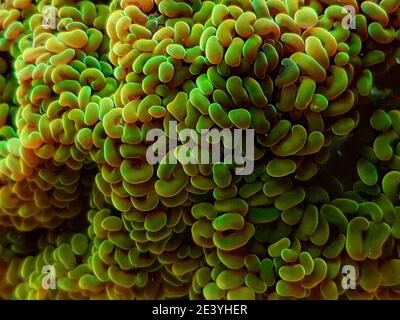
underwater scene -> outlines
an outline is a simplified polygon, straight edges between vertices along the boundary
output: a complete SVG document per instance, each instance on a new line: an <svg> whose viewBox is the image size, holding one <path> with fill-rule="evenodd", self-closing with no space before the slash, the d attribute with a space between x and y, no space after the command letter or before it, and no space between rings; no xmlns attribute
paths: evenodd
<svg viewBox="0 0 400 320"><path fill-rule="evenodd" d="M0 0L0 300L168 300L392 300L400 298L400 0L116 0L108 1L42 0Z"/></svg>

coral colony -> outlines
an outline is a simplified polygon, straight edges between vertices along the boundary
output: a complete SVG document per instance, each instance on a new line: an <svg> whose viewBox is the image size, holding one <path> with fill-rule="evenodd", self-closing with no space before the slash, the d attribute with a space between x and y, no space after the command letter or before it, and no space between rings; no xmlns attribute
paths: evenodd
<svg viewBox="0 0 400 320"><path fill-rule="evenodd" d="M313 299L400 299L400 94L398 90L400 54L400 0L159 0L63 1L3 0L0 4L0 298L5 299Z"/></svg>

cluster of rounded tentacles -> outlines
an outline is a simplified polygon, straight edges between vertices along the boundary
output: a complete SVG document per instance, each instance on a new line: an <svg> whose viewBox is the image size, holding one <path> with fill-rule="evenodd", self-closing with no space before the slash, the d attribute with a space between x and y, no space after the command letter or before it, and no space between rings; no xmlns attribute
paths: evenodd
<svg viewBox="0 0 400 320"><path fill-rule="evenodd" d="M10 299L159 299L183 297L193 299L392 299L400 297L400 111L395 91L377 89L375 77L384 77L400 59L400 0L357 0L170 0L54 1L6 0L0 4L0 298ZM185 128L198 140L204 130L255 130L252 173L245 175L236 174L241 161L184 161L181 151L185 144ZM152 129L163 130L172 141L171 122L177 132L176 148L171 148L158 163L150 163L147 154L155 146L147 138ZM53 267L56 280L55 288L42 285L49 276L42 267ZM354 270L354 286L345 286L343 269ZM186 155L193 156L194 150L185 149ZM178 161L170 162L172 153Z"/></svg>

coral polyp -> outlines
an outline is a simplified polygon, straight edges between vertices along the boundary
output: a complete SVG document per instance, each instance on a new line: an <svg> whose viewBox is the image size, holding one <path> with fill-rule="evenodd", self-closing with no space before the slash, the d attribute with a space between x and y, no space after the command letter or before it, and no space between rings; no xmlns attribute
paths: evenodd
<svg viewBox="0 0 400 320"><path fill-rule="evenodd" d="M400 93L395 83L400 61L400 0L357 1L353 0L115 0L109 1L7 0L0 2L0 298L5 299L258 299L399 299L400 288ZM205 131L214 154L186 146L187 140L202 141ZM247 162L253 163L250 173L242 169ZM149 139L156 132L166 134L158 139ZM219 157L227 151L234 153L228 159ZM224 133L215 141L211 133ZM160 161L148 160L151 153ZM252 132L244 139L242 133Z"/></svg>

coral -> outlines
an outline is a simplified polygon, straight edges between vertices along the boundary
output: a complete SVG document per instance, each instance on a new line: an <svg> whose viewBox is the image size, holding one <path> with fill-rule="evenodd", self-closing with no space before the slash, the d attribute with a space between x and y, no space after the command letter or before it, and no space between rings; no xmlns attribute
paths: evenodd
<svg viewBox="0 0 400 320"><path fill-rule="evenodd" d="M0 4L0 299L161 299L176 298L199 299L399 299L400 271L400 93L380 86L378 79L389 76L400 61L400 1L308 0L170 0L54 1L8 0ZM204 130L224 130L229 133L254 129L254 155L245 159L255 162L252 172L242 176L243 162L215 160L210 154L202 154L200 164L186 161L198 157L198 150L185 148L188 137L200 141ZM147 137L156 130L165 132L170 141L157 140L156 145L170 148L156 164L149 161L148 152L156 146ZM219 155L243 146L226 138L212 142ZM356 289L343 287L343 270L350 267L355 270ZM55 268L56 289L43 287L46 265ZM45 24L48 4L54 12L56 21L54 28ZM350 18L348 8L355 10Z"/></svg>

